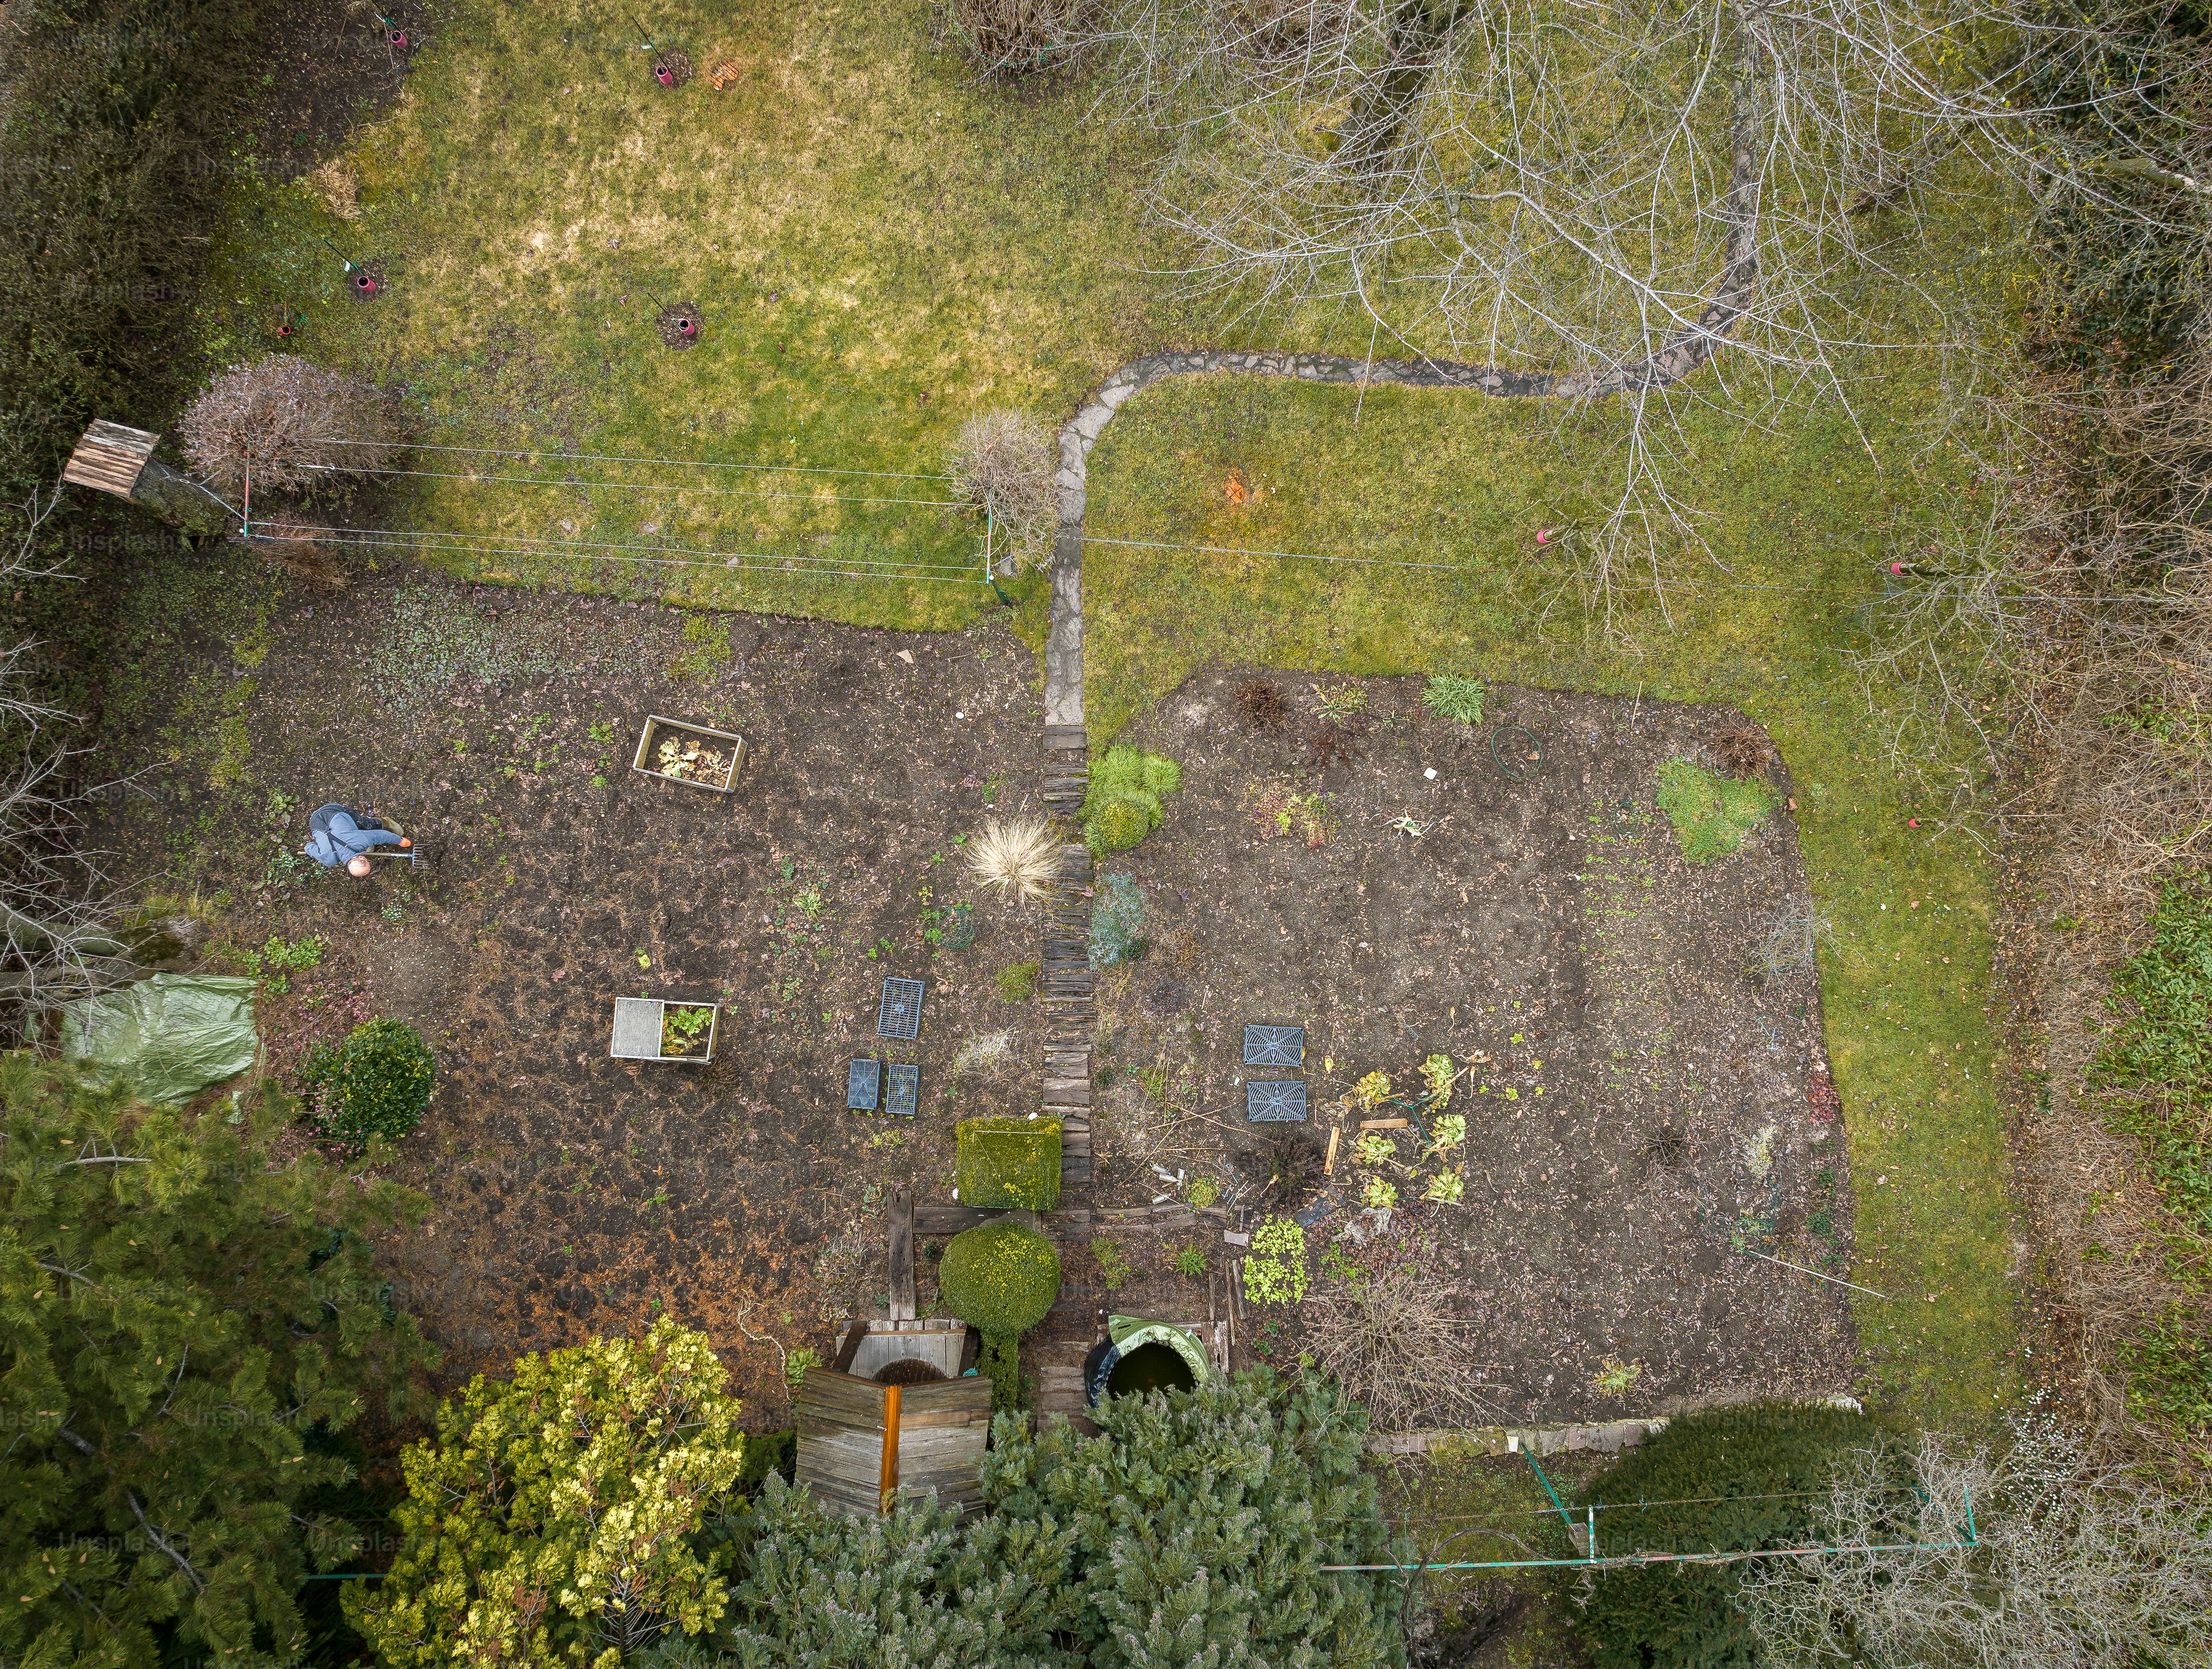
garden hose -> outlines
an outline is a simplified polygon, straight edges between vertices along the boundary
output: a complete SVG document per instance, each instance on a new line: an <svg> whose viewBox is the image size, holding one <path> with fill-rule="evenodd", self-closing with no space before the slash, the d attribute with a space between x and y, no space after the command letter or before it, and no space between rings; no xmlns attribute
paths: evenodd
<svg viewBox="0 0 2212 1669"><path fill-rule="evenodd" d="M1498 749L1499 736L1516 733L1526 738L1528 745L1525 750L1516 749L1515 753L1526 755L1528 762L1541 764L1542 743L1533 731L1520 725L1504 725L1494 729L1489 737L1489 747L1493 760L1503 774L1516 782L1526 781L1528 773L1518 764L1510 764Z"/></svg>

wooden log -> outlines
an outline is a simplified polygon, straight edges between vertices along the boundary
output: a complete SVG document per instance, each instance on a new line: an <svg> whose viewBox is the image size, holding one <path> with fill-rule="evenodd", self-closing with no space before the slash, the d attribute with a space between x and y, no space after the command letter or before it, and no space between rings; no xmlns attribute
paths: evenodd
<svg viewBox="0 0 2212 1669"><path fill-rule="evenodd" d="M916 1301L914 1267L914 1204L909 1188L902 1185L893 1190L890 1205L890 1234L888 1256L890 1320L896 1321L915 1320Z"/></svg>

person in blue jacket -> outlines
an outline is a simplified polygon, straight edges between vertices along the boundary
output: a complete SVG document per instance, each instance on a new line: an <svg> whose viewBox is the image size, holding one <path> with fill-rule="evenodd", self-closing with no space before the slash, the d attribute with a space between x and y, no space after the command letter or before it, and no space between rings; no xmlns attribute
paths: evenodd
<svg viewBox="0 0 2212 1669"><path fill-rule="evenodd" d="M328 868L343 865L350 875L358 877L368 876L372 867L366 851L378 846L410 844L398 831L386 828L373 816L356 814L351 809L339 803L327 803L318 808L310 818L310 836L301 853Z"/></svg>

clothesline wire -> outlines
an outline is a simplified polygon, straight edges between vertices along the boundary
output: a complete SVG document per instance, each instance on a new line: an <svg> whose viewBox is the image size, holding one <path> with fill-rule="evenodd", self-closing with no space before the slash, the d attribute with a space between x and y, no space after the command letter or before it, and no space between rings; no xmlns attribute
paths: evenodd
<svg viewBox="0 0 2212 1669"><path fill-rule="evenodd" d="M893 505L961 508L957 501L930 501L829 494L784 493L656 482L629 482L616 481L574 481L559 478L514 477L470 473L428 471L381 468L356 471L329 464L295 464L294 467L321 472L358 473L466 482L495 486L535 485L580 489L604 488L639 492L747 496L759 498L798 500L802 501Z"/></svg>
<svg viewBox="0 0 2212 1669"><path fill-rule="evenodd" d="M985 583L972 569L940 565L903 563L877 559L779 555L761 552L714 554L715 559L628 554L629 547L602 547L546 541L486 544L459 543L473 537L513 539L518 536L474 536L445 533L396 533L386 530L317 527L311 531L316 539L328 539L343 548L397 549L421 554L481 555L508 559L528 556L732 572L777 573L793 577L842 577L865 580L980 585Z"/></svg>
<svg viewBox="0 0 2212 1669"><path fill-rule="evenodd" d="M793 464L761 464L693 458L574 453L537 449L511 450L410 442L407 448L414 451L459 452L482 456L544 458L554 461L637 463L770 472L814 473L910 480L951 481L956 477L939 474L858 470L833 466L809 466ZM391 442L331 437L313 437L311 444L385 446Z"/></svg>

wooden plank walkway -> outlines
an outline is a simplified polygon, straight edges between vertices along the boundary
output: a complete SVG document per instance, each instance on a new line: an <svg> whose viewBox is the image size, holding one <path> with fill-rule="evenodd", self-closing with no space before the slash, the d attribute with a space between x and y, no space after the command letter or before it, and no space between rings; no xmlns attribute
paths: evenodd
<svg viewBox="0 0 2212 1669"><path fill-rule="evenodd" d="M1043 1065L1042 1110L1062 1123L1062 1189L1087 1187L1091 1180L1091 1038L1097 1016L1088 954L1093 871L1089 851L1079 842L1068 842L1059 849L1057 874L1048 898L1048 917L1041 962L1040 995L1048 1017ZM1086 731L1079 725L1048 725L1045 731L1044 798L1049 810L1071 819L1079 814L1088 787Z"/></svg>

